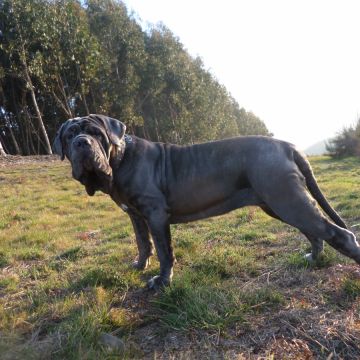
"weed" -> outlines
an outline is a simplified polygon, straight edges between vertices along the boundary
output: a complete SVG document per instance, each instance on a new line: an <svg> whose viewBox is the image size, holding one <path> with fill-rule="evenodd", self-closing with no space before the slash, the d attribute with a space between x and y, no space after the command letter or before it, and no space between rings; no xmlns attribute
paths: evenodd
<svg viewBox="0 0 360 360"><path fill-rule="evenodd" d="M360 296L360 278L348 277L344 280L342 287L344 291L347 295L348 296L353 299L359 296Z"/></svg>
<svg viewBox="0 0 360 360"><path fill-rule="evenodd" d="M106 325L107 319L107 307L98 307L94 308L85 306L74 311L74 313L61 323L57 330L57 335L61 342L58 346L57 352L53 356L54 359L67 359L94 358L101 353L101 346L98 342L98 339L102 331L106 331L110 328Z"/></svg>
<svg viewBox="0 0 360 360"><path fill-rule="evenodd" d="M0 251L0 268L7 266L9 263L9 259L7 255L4 253L6 252Z"/></svg>
<svg viewBox="0 0 360 360"><path fill-rule="evenodd" d="M44 258L44 254L43 250L35 248L25 248L18 251L16 256L17 260L25 260L23 261L38 260Z"/></svg>
<svg viewBox="0 0 360 360"><path fill-rule="evenodd" d="M7 291L12 291L16 290L17 286L19 282L19 277L16 275L12 275L2 278L0 278L0 290L3 289Z"/></svg>
<svg viewBox="0 0 360 360"><path fill-rule="evenodd" d="M202 286L194 287L189 284L184 283L180 284L175 284L165 290L153 303L155 307L159 312L160 320L166 327L177 330L184 330L192 328L203 329L215 329L220 330L233 323L238 322L243 320L243 315L237 299L233 293L225 292L219 287Z"/></svg>
<svg viewBox="0 0 360 360"><path fill-rule="evenodd" d="M154 300L155 307L159 312L159 316L161 321L166 327L178 330L184 330L192 328L199 329L213 329L222 330L226 327L238 323L245 323L245 317L247 313L255 311L257 312L283 304L285 300L282 294L274 289L268 288L261 289L251 292L242 292L232 286L224 286L220 284L192 286L188 281L180 283L176 283L169 288L165 289L158 299Z"/></svg>

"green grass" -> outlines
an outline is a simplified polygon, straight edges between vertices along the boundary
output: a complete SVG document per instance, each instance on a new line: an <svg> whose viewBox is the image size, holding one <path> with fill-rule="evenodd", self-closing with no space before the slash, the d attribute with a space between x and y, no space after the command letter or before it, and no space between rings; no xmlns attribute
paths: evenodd
<svg viewBox="0 0 360 360"><path fill-rule="evenodd" d="M75 287L79 289L90 287L101 286L105 288L113 288L118 290L127 289L128 287L126 281L116 269L112 268L106 268L101 267L97 268L92 268L86 271L82 277L76 282Z"/></svg>
<svg viewBox="0 0 360 360"><path fill-rule="evenodd" d="M2 252L0 252L0 268L7 266L9 263L8 257L6 253Z"/></svg>
<svg viewBox="0 0 360 360"><path fill-rule="evenodd" d="M153 301L155 310L159 313L157 315L161 322L166 328L178 330L187 330L196 329L225 331L227 327L237 324L240 324L245 327L249 318L254 311L260 311L266 308L271 308L279 306L285 302L282 294L277 291L267 287L249 292L240 292L233 286L226 285L216 282L209 284L209 279L205 285L200 276L194 284L193 279L187 279L183 277L181 282L176 282L170 287L164 290L158 298ZM213 282L216 278L209 276Z"/></svg>
<svg viewBox="0 0 360 360"><path fill-rule="evenodd" d="M305 259L304 254L311 252L311 247L308 247L305 252L304 250L288 254L285 260L285 264L291 267L300 268L326 268L336 264L342 261L342 256L335 250L325 243L323 252L316 261L310 263Z"/></svg>
<svg viewBox="0 0 360 360"><path fill-rule="evenodd" d="M360 296L360 280L359 276L358 278L346 277L343 283L343 289L346 294L350 297L352 298L356 298Z"/></svg>
<svg viewBox="0 0 360 360"><path fill-rule="evenodd" d="M360 356L351 346L345 350L338 344L346 344L346 338L331 336L319 326L333 317L332 333L342 334L344 323L354 339L358 335L343 313L344 304L351 309L360 309L353 303L359 300L359 279L337 269L338 264L353 269L353 263L326 245L324 255L316 264L310 265L302 258L309 249L309 242L296 230L271 218L256 208L240 209L224 216L193 223L172 226L172 235L177 262L172 286L157 294L149 293L145 288L146 281L160 270L155 256L149 269L141 273L132 269L131 262L137 254L132 227L128 217L103 193L88 198L82 186L71 178L69 163L56 162L20 165L0 169L2 194L0 201L0 357L6 359L88 359L160 357L175 358L206 358L207 354L220 358L231 358L230 354L272 357L272 342L276 336L300 338L307 343L316 358L326 358L329 354L318 343L325 344L328 349L337 349L337 354L345 358L354 353ZM336 161L326 157L310 159L319 184L330 201L351 226L360 223L360 160L355 158ZM111 352L98 341L103 332L124 338L125 352ZM182 338L178 345L169 345L174 338ZM358 319L358 310L354 310L353 318Z"/></svg>

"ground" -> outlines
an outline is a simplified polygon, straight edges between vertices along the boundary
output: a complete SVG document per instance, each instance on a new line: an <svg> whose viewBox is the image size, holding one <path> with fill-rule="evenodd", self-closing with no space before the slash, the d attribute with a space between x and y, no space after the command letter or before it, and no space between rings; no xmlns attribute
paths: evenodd
<svg viewBox="0 0 360 360"><path fill-rule="evenodd" d="M69 163L60 161L55 157L8 157L0 158L0 347L0 359L121 359L125 358L170 359L360 359L360 267L327 246L324 257L315 265L309 265L302 257L310 248L306 240L297 230L270 218L257 208L240 209L224 216L192 223L171 226L177 261L173 285L158 294L145 289L145 281L158 272L159 266L155 256L149 269L141 273L130 267L136 253L133 231L128 217L103 193L89 198L81 185L72 179ZM360 159L334 160L324 156L310 159L323 192L358 236L360 227ZM102 340L104 333L122 341L121 346L105 344Z"/></svg>

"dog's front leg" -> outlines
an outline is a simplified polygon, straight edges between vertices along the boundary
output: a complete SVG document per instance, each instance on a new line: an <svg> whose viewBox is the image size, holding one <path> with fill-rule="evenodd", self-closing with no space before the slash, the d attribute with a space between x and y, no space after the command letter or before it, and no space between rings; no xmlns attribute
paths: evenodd
<svg viewBox="0 0 360 360"><path fill-rule="evenodd" d="M171 240L170 227L167 214L164 210L158 209L152 209L146 217L149 229L153 239L160 265L160 275L158 275L149 280L148 287L155 290L159 288L170 284L173 273L174 256L171 244Z"/></svg>
<svg viewBox="0 0 360 360"><path fill-rule="evenodd" d="M133 262L133 266L137 269L141 270L145 269L150 263L150 256L153 255L153 247L152 243L150 239L149 230L144 218L131 210L127 211L132 223L134 229L136 241L138 249L138 255L137 259Z"/></svg>

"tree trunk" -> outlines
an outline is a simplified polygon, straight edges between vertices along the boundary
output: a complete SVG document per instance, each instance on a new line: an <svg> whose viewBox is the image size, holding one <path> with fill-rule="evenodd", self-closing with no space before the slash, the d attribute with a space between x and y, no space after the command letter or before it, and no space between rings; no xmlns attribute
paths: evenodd
<svg viewBox="0 0 360 360"><path fill-rule="evenodd" d="M26 61L26 55L25 49L23 43L22 45L22 53L20 57L21 61L24 71L25 78L30 92L33 104L37 117L39 127L41 135L42 135L45 141L45 145L44 143L46 153L50 155L52 154L52 151L50 143L44 123L37 102L33 84L31 79Z"/></svg>
<svg viewBox="0 0 360 360"><path fill-rule="evenodd" d="M0 156L6 156L6 153L2 144L2 140L0 137Z"/></svg>
<svg viewBox="0 0 360 360"><path fill-rule="evenodd" d="M22 90L21 99L17 106L14 101L16 111L16 115L20 133L20 137L19 141L20 147L21 145L22 154L26 155L30 155L30 150L28 141L27 130L27 122L26 118L24 114L22 114L24 110L23 110L26 105L23 104L26 103L26 94L24 90ZM20 108L21 112L18 112Z"/></svg>
<svg viewBox="0 0 360 360"><path fill-rule="evenodd" d="M84 93L82 91L82 95L81 93L83 103L86 113L86 115L89 115L90 114L88 106L86 99L86 97Z"/></svg>
<svg viewBox="0 0 360 360"><path fill-rule="evenodd" d="M31 128L33 127L33 125L31 121L30 115L27 109L25 111L26 135L27 143L28 150L29 148L28 155L32 154L36 154L35 145L34 147L33 139L33 135L32 137L33 132ZM39 135L37 134L36 134L37 136Z"/></svg>
<svg viewBox="0 0 360 360"><path fill-rule="evenodd" d="M71 109L69 105L68 99L66 93L64 83L63 83L61 75L58 75L57 78L57 84L62 96L64 100L64 106L66 107L68 115L69 118L73 118L73 114Z"/></svg>
<svg viewBox="0 0 360 360"><path fill-rule="evenodd" d="M84 89L84 85L82 79L80 71L78 64L76 67L77 71L77 75L79 83L80 83L80 89L81 99L83 103L85 109L86 115L88 115L90 114L86 98Z"/></svg>
<svg viewBox="0 0 360 360"><path fill-rule="evenodd" d="M11 79L12 100L14 106L16 118L17 119L16 121L20 130L20 125L21 121L18 109L18 105L15 100L15 91L14 86L13 79ZM8 128L14 145L16 153L17 154L21 155L22 153L21 149L12 129L11 124ZM21 134L21 129L20 132Z"/></svg>
<svg viewBox="0 0 360 360"><path fill-rule="evenodd" d="M53 91L51 92L56 102L64 113L67 118L71 118L72 116L72 114L67 105L66 107L61 101L60 98L56 95L55 91Z"/></svg>
<svg viewBox="0 0 360 360"><path fill-rule="evenodd" d="M15 136L11 126L8 126L8 128L12 141L13 142L16 154L17 155L21 155L21 151L18 143Z"/></svg>
<svg viewBox="0 0 360 360"><path fill-rule="evenodd" d="M50 143L42 117L37 103L35 94L34 90L29 74L27 74L27 78L29 82L29 84L31 96L35 110L37 117L40 132L42 135L45 141L45 150L47 154L51 155L52 151Z"/></svg>
<svg viewBox="0 0 360 360"><path fill-rule="evenodd" d="M91 104L93 112L94 113L95 113L96 115L97 111L96 103L93 91L91 87L90 86L90 90Z"/></svg>
<svg viewBox="0 0 360 360"><path fill-rule="evenodd" d="M24 120L21 124L21 136L22 152L25 155L30 155L30 150L28 138L27 127L26 120Z"/></svg>

